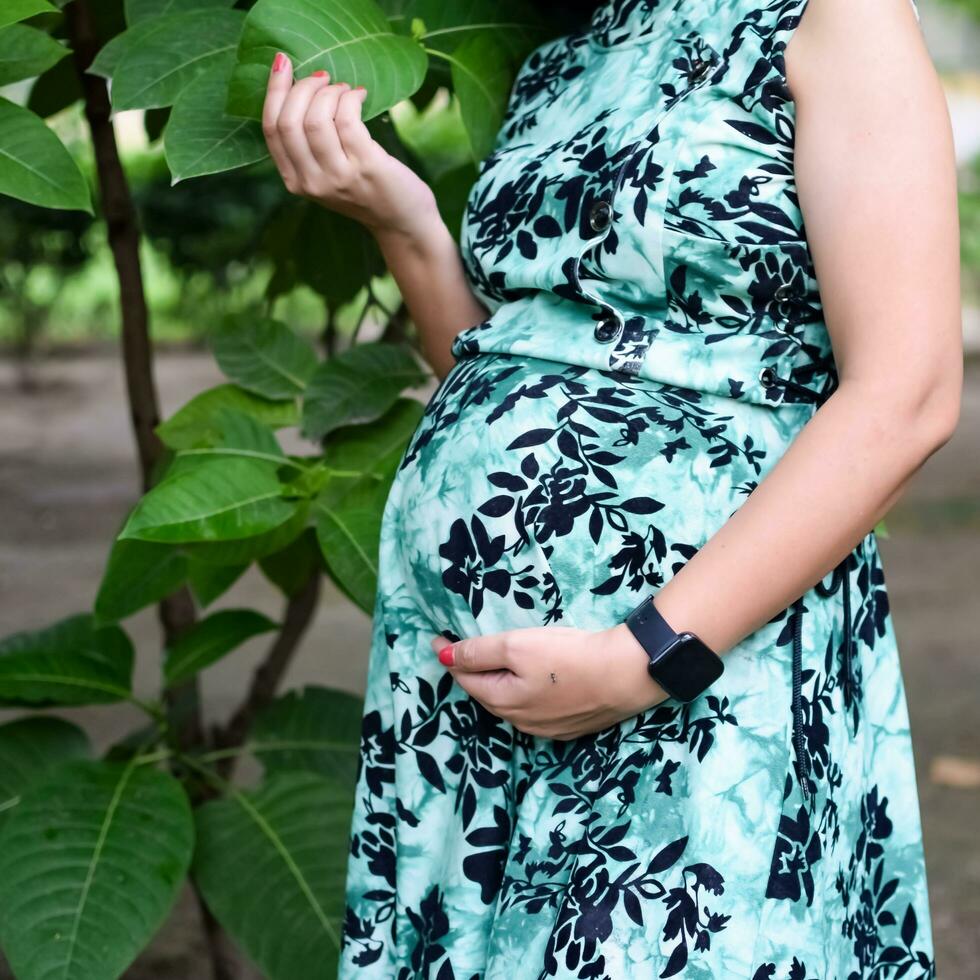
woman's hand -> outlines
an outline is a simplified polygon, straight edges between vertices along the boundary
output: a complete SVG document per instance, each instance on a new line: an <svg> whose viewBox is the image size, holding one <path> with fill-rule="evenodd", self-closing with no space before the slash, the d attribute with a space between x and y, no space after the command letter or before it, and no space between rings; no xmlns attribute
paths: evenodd
<svg viewBox="0 0 980 980"><path fill-rule="evenodd" d="M451 642L438 635L430 643L459 684L492 713L525 733L560 740L568 740L602 730L652 707L669 696L647 673L648 656L624 623L605 630L590 631L569 627L545 627L520 629Z"/></svg>
<svg viewBox="0 0 980 980"><path fill-rule="evenodd" d="M371 136L360 115L366 91L362 86L352 89L346 82L331 83L329 74L321 70L294 82L289 58L280 51L271 67L261 122L267 145L288 190L360 222L377 235L402 235L411 240L426 240L442 222L432 190L416 173L385 151Z"/></svg>

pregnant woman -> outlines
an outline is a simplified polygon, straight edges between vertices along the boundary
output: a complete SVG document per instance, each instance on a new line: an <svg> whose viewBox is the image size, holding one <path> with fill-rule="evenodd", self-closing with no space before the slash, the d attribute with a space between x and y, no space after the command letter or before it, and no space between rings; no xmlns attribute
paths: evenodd
<svg viewBox="0 0 980 980"><path fill-rule="evenodd" d="M325 75L296 79L282 54L270 71L264 131L288 189L362 221L378 239L440 382L405 452L385 508L339 971L343 978L478 980L713 978L824 980L934 977L935 965L905 690L874 528L921 464L952 435L959 413L962 358L955 176L947 107L909 0L608 0L590 9L574 31L542 44L522 62L498 136L470 194L458 249L424 183L372 140L360 117L363 92Z"/></svg>

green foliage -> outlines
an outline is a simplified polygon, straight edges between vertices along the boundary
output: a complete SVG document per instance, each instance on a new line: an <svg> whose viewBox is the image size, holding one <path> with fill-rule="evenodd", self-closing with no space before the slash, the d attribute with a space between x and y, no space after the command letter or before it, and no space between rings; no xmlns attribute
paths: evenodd
<svg viewBox="0 0 980 980"><path fill-rule="evenodd" d="M259 679L298 637L324 575L366 615L374 613L380 533L388 491L424 410L411 392L429 382L373 238L357 223L286 193L268 155L258 118L274 52L289 53L299 78L318 68L369 91L363 113L374 139L433 184L442 214L455 234L479 160L490 150L519 61L555 28L521 0L255 0L121 0L89 4L102 44L90 72L109 81L112 110L141 109L153 150L125 160L142 230L189 296L226 382L201 392L155 427L166 450L153 487L136 502L110 545L92 610L0 641L0 705L38 710L126 701L148 720L96 760L82 731L62 719L37 715L0 727L0 944L19 980L115 980L161 926L187 873L220 923L270 980L331 975L338 958L352 794L361 735L362 699L322 687L259 697L253 725L230 742L208 736L188 747L177 730L170 698L191 689L200 672L237 654L249 639L269 645ZM82 97L59 6L39 0L5 0L0 18L0 82L37 77L25 106L0 100L0 190L13 225L0 223L6 275L22 283L39 264L63 274L85 262L97 237L85 169L91 170L92 148L58 139L69 127L43 121ZM123 622L184 588L200 610L218 601L254 566L287 606L278 619L234 603L199 616L160 651L158 699L142 700L131 689L135 654ZM270 308L302 288L314 291L324 310L324 351L316 349ZM262 782L245 791L226 775L224 762L248 754L261 763ZM244 312L231 313L229 299L235 283L263 279Z"/></svg>
<svg viewBox="0 0 980 980"><path fill-rule="evenodd" d="M32 704L38 706L109 703L130 698L134 652L128 636L116 626L98 627L90 614L78 614L63 619L44 629L15 633L0 641L0 705Z"/></svg>
<svg viewBox="0 0 980 980"><path fill-rule="evenodd" d="M194 876L214 914L269 978L335 977L343 909L348 834L353 801L351 787L312 772L293 771L271 776L257 792L234 791L228 798L205 804L195 812L199 845L194 856Z"/></svg>
<svg viewBox="0 0 980 980"><path fill-rule="evenodd" d="M73 759L50 767L46 778L27 788L3 826L0 853L0 942L17 978L57 976L66 980L118 976L156 931L170 910L185 877L192 855L194 832L190 806L180 783L164 772L135 764Z"/></svg>

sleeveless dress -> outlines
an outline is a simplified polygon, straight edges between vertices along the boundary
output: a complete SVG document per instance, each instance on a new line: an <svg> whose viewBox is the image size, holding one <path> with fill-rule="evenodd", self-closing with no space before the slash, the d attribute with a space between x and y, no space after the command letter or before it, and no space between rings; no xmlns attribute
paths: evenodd
<svg viewBox="0 0 980 980"><path fill-rule="evenodd" d="M881 562L873 531L813 589L726 653L723 676L689 705L669 699L609 729L567 742L522 734L471 699L437 661L429 641L554 624L597 630L619 623L644 595L656 592L724 523L766 475L838 381L794 183L794 111L782 54L807 0L606 0L581 29L538 46L519 68L499 135L468 198L460 244L467 275L491 315L454 337L455 366L437 387L404 454L385 507L342 932L340 978L467 980L714 978L757 980L916 980L936 976L917 793L905 693Z"/></svg>

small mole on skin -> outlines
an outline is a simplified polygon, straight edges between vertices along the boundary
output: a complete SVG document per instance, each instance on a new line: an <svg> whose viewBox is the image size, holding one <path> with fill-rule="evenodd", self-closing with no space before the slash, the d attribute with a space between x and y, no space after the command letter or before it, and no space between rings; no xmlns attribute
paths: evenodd
<svg viewBox="0 0 980 980"><path fill-rule="evenodd" d="M558 682L557 681L556 674L553 672L551 672L550 675L551 680L553 684Z"/></svg>

